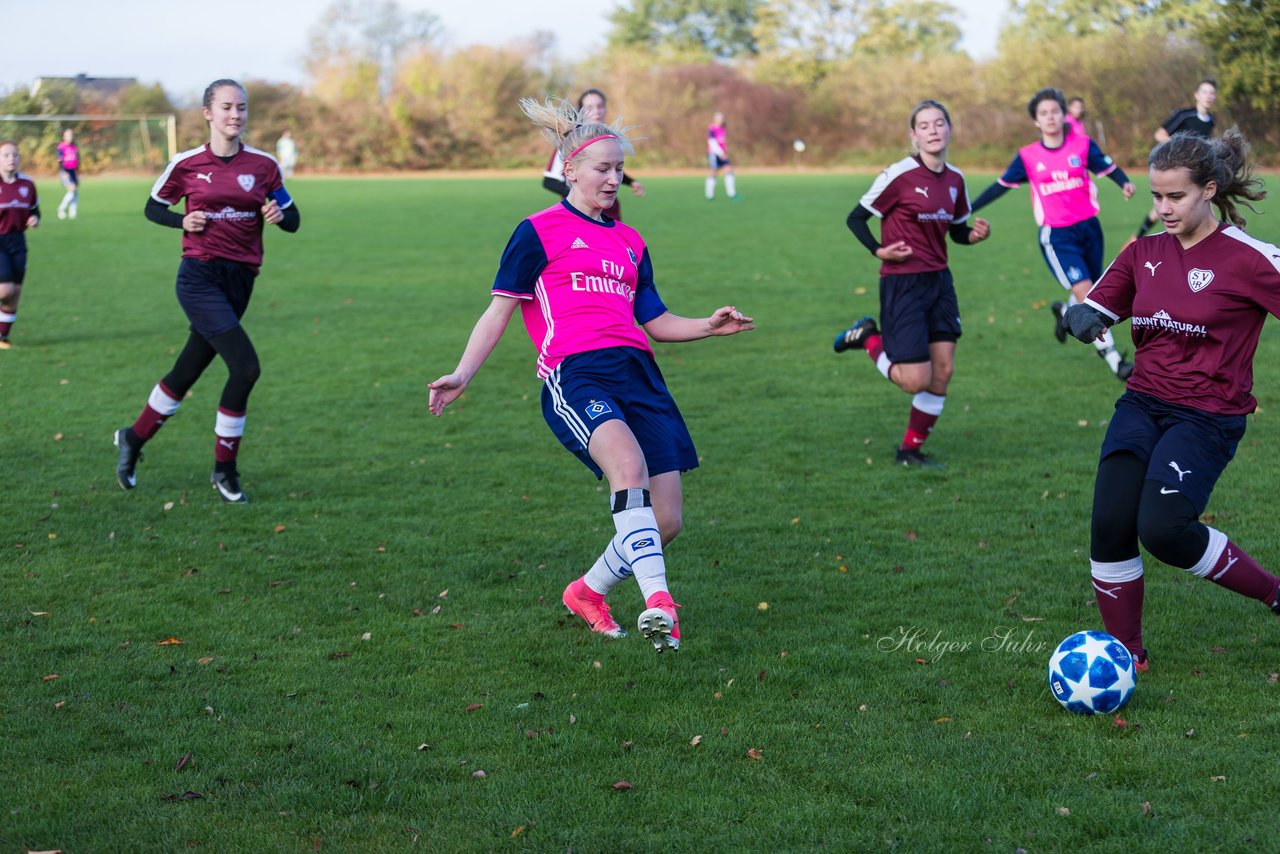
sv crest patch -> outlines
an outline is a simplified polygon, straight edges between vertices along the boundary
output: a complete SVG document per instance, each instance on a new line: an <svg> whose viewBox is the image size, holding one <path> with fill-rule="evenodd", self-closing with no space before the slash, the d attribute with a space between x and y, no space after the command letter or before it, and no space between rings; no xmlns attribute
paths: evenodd
<svg viewBox="0 0 1280 854"><path fill-rule="evenodd" d="M255 185L255 176L251 174L241 174L237 176L237 181L241 188L246 192L250 192Z"/></svg>
<svg viewBox="0 0 1280 854"><path fill-rule="evenodd" d="M591 401L585 409L585 413L590 419L594 421L607 414L611 414L613 411L609 405L605 402L599 401Z"/></svg>
<svg viewBox="0 0 1280 854"><path fill-rule="evenodd" d="M1193 292L1198 292L1210 285L1214 278L1214 271L1194 268L1188 272L1187 282L1190 288Z"/></svg>

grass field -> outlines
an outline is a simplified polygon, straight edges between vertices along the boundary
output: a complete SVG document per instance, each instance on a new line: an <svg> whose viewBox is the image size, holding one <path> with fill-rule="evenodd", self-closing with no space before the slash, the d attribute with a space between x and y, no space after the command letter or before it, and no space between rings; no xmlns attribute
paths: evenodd
<svg viewBox="0 0 1280 854"><path fill-rule="evenodd" d="M180 238L143 220L146 180L86 180L79 221L48 220L31 238L30 272L12 351L0 353L0 429L6 451L0 574L0 851L651 850L1280 850L1275 743L1280 731L1280 624L1265 609L1148 558L1147 633L1154 663L1119 721L1066 714L1044 683L1049 651L1070 632L1100 625L1088 577L1088 521L1097 450L1120 386L1086 345L1053 342L1047 303L1059 294L1041 263L1024 191L990 207L991 242L951 253L966 329L946 410L929 445L944 471L903 470L890 464L910 403L859 354L833 355L830 340L853 317L876 310L875 265L843 225L870 176L741 176L742 202L703 202L700 178L654 178L624 214L647 237L666 304L689 316L732 302L758 319L755 333L656 349L703 459L686 481L685 531L667 552L685 640L678 656L657 656L639 635L608 643L564 615L558 596L613 535L604 489L557 445L541 419L531 346L517 321L464 398L437 420L426 414L426 382L452 369L487 296L499 253L519 218L551 201L534 177L478 180L298 179L291 186L304 218L298 235L273 232L247 327L263 359L239 464L252 503L225 507L207 487L221 369L216 365L146 451L134 492L116 487L111 431L131 422L186 335L172 289ZM1280 565L1273 487L1280 475L1280 333L1265 328L1255 370L1261 408L1209 508L1218 526L1271 567ZM1144 212L1103 181L1104 223L1113 253ZM642 607L633 585L611 597L625 626ZM1255 236L1280 241L1280 209L1254 219ZM45 210L52 215L61 191L44 181ZM990 176L969 177L974 197Z"/></svg>

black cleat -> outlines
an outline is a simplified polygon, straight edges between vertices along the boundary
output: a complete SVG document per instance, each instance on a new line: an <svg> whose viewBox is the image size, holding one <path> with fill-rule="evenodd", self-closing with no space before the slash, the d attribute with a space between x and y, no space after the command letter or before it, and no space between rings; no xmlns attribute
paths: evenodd
<svg viewBox="0 0 1280 854"><path fill-rule="evenodd" d="M1127 381L1134 371L1134 367L1133 363L1127 360L1122 357L1115 371L1116 376L1122 381Z"/></svg>
<svg viewBox="0 0 1280 854"><path fill-rule="evenodd" d="M1274 602L1270 605L1271 610L1278 615L1280 615L1280 593L1278 593L1276 598Z"/></svg>
<svg viewBox="0 0 1280 854"><path fill-rule="evenodd" d="M1054 301L1050 307L1055 321L1054 326L1054 334L1059 343L1065 344L1068 332L1064 324L1064 317L1066 308L1066 304L1060 301Z"/></svg>
<svg viewBox="0 0 1280 854"><path fill-rule="evenodd" d="M225 503L247 503L247 497L241 489L237 472L233 469L226 471L215 469L210 478L212 487L220 496Z"/></svg>
<svg viewBox="0 0 1280 854"><path fill-rule="evenodd" d="M114 445L119 449L118 462L116 472L117 481L124 490L132 490L136 485L136 467L141 458L141 445L135 445L130 440L130 428L119 428L114 435Z"/></svg>
<svg viewBox="0 0 1280 854"><path fill-rule="evenodd" d="M864 316L847 329L837 335L833 344L833 349L838 353L851 349L864 349L867 337L879 333L875 319L870 316Z"/></svg>
<svg viewBox="0 0 1280 854"><path fill-rule="evenodd" d="M936 461L918 449L898 449L895 456L895 463L907 467L943 468L944 464Z"/></svg>

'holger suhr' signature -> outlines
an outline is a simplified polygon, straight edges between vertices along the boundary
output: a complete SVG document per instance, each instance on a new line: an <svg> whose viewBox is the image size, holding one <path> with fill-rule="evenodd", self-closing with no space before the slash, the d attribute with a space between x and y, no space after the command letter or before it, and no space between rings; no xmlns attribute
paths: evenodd
<svg viewBox="0 0 1280 854"><path fill-rule="evenodd" d="M992 633L976 643L971 640L944 639L940 630L930 635L927 629L916 626L898 626L894 632L877 639L877 648L884 652L905 651L937 663L945 654L967 652L977 649L983 652L1001 652L1015 654L1048 653L1051 647L1047 642L1035 640L1033 630L1027 630L1024 636L1015 634L1016 630L1012 627L998 626Z"/></svg>

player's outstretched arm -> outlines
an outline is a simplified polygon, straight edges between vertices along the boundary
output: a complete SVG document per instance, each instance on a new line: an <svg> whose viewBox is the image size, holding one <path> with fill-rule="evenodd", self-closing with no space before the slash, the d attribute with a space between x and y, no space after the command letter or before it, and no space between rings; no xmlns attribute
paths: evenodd
<svg viewBox="0 0 1280 854"><path fill-rule="evenodd" d="M743 314L733 306L725 306L718 309L706 318L687 318L666 312L642 325L653 340L665 342L693 341L708 337L729 335L755 329L753 318Z"/></svg>
<svg viewBox="0 0 1280 854"><path fill-rule="evenodd" d="M495 295L490 305L481 316L474 327L463 354L454 372L447 374L428 384L429 390L429 410L433 415L440 416L445 408L460 396L496 346L508 324L517 302L515 298Z"/></svg>

